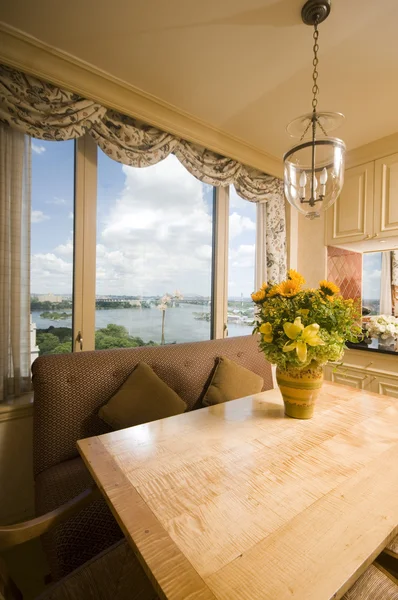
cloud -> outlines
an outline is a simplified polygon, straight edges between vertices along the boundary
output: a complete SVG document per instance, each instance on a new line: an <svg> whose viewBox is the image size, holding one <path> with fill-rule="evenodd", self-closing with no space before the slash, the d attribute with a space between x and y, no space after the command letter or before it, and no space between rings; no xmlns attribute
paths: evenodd
<svg viewBox="0 0 398 600"><path fill-rule="evenodd" d="M46 200L46 204L60 205L64 205L66 204L66 200L62 198L56 197L54 197L54 198L50 200Z"/></svg>
<svg viewBox="0 0 398 600"><path fill-rule="evenodd" d="M64 260L58 257L53 253L38 253L31 256L31 287L32 293L46 293L50 292L67 294L71 294L72 290L72 285L73 267L72 263Z"/></svg>
<svg viewBox="0 0 398 600"><path fill-rule="evenodd" d="M100 223L97 250L97 293L132 294L150 295L163 293L178 288L185 294L198 294L206 296L210 294L212 243L212 220L211 209L204 196L204 185L189 174L174 156L149 168L135 169L124 165L125 187L112 204Z"/></svg>
<svg viewBox="0 0 398 600"><path fill-rule="evenodd" d="M96 294L101 295L161 295L179 288L184 296L195 295L209 296L211 291L212 247L212 214L211 189L196 179L172 156L152 167L138 169L125 166L120 167L124 178L123 187L117 195L108 198L98 206L96 262ZM254 237L255 221L234 211L230 218L229 284L235 295L249 295L254 287L254 244L250 244ZM69 234L66 240L55 247L51 247L49 252L32 256L32 290L36 293L52 291L56 293L71 293L72 285L73 235ZM240 239L240 245L232 241L244 232L251 234Z"/></svg>
<svg viewBox="0 0 398 600"><path fill-rule="evenodd" d="M43 145L39 145L32 141L31 147L33 152L39 155L43 154L46 150L46 149Z"/></svg>
<svg viewBox="0 0 398 600"><path fill-rule="evenodd" d="M50 217L39 210L32 210L31 217L31 222L34 223L39 223L50 219Z"/></svg>
<svg viewBox="0 0 398 600"><path fill-rule="evenodd" d="M228 276L228 294L231 296L240 296L242 293L246 298L254 290L255 268L255 244L243 244L234 249L230 248L229 253Z"/></svg>
<svg viewBox="0 0 398 600"><path fill-rule="evenodd" d="M243 216L237 213L238 212L233 212L229 218L229 235L230 239L234 239L246 231L256 231L256 223L247 216Z"/></svg>
<svg viewBox="0 0 398 600"><path fill-rule="evenodd" d="M56 247L54 251L62 256L68 256L72 257L73 255L73 242L70 238L66 243L67 244L62 244Z"/></svg>

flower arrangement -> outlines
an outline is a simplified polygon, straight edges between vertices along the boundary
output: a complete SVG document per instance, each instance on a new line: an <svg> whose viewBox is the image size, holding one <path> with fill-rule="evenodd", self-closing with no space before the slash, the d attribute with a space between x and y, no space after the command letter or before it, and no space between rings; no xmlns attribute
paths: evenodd
<svg viewBox="0 0 398 600"><path fill-rule="evenodd" d="M318 289L303 289L305 280L298 272L290 269L287 280L275 285L264 283L258 291L252 294L252 299L257 306L256 324L253 333L261 333L260 346L267 359L283 370L291 368L303 370L311 364L324 365L328 360L335 361L341 359L347 340L357 342L361 335L361 328L358 324L361 318L359 306L352 300L345 300L339 293L339 288L331 282L321 281Z"/></svg>
<svg viewBox="0 0 398 600"><path fill-rule="evenodd" d="M381 315L376 316L372 316L366 324L366 329L369 337L376 338L380 337L383 341L391 338L398 339L398 318L393 316Z"/></svg>

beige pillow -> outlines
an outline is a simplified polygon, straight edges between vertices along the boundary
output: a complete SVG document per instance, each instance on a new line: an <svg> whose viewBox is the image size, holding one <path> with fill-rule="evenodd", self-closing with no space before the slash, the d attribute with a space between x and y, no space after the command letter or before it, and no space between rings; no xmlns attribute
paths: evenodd
<svg viewBox="0 0 398 600"><path fill-rule="evenodd" d="M203 399L203 404L207 406L221 403L261 392L264 382L261 377L249 370L239 365L225 357L220 357L216 368L209 386Z"/></svg>
<svg viewBox="0 0 398 600"><path fill-rule="evenodd" d="M183 413L186 409L186 404L173 390L156 375L148 364L141 362L137 366L116 393L100 410L98 414L100 418L116 430L141 424L171 416Z"/></svg>

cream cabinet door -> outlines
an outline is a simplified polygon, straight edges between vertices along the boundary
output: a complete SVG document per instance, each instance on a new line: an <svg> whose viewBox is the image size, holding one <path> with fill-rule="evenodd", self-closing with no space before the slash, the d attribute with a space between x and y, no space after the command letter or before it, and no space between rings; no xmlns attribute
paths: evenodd
<svg viewBox="0 0 398 600"><path fill-rule="evenodd" d="M398 378L390 377L386 377L382 375L378 375L372 383L370 391L372 391L380 394L385 395L391 396L398 399Z"/></svg>
<svg viewBox="0 0 398 600"><path fill-rule="evenodd" d="M374 379L374 376L369 375L354 368L346 367L342 366L334 367L330 365L326 365L324 374L326 379L338 384L347 385L359 389L365 389L369 391Z"/></svg>
<svg viewBox="0 0 398 600"><path fill-rule="evenodd" d="M398 235L398 153L385 158L375 161L375 181L374 204L374 231L375 237L383 238Z"/></svg>
<svg viewBox="0 0 398 600"><path fill-rule="evenodd" d="M348 169L345 173L345 178L343 190L335 203L326 213L326 245L338 245L342 243L354 242L369 239L373 236L373 207L374 161L351 169Z"/></svg>

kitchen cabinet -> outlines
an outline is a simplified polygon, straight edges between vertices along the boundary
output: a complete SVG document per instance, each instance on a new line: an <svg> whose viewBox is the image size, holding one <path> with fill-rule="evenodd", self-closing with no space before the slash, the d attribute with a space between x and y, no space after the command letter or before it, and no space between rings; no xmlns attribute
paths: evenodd
<svg viewBox="0 0 398 600"><path fill-rule="evenodd" d="M395 154L375 161L375 182L374 205L374 236L382 238L397 236L398 230L398 154Z"/></svg>
<svg viewBox="0 0 398 600"><path fill-rule="evenodd" d="M346 350L342 363L328 363L324 368L324 375L326 380L331 381L338 384L347 385L355 388L390 396L398 399L398 354L387 354L362 350L351 350Z"/></svg>
<svg viewBox="0 0 398 600"><path fill-rule="evenodd" d="M370 238L373 234L374 188L374 160L372 162L349 169L345 173L344 187L339 197L332 207L326 213L326 245L334 246L347 243L362 241Z"/></svg>
<svg viewBox="0 0 398 600"><path fill-rule="evenodd" d="M346 246L350 247L357 242L366 242L373 239L376 244L379 239L386 239L398 236L398 153L346 170L343 190L335 203L326 213L326 227L325 244L331 246Z"/></svg>

